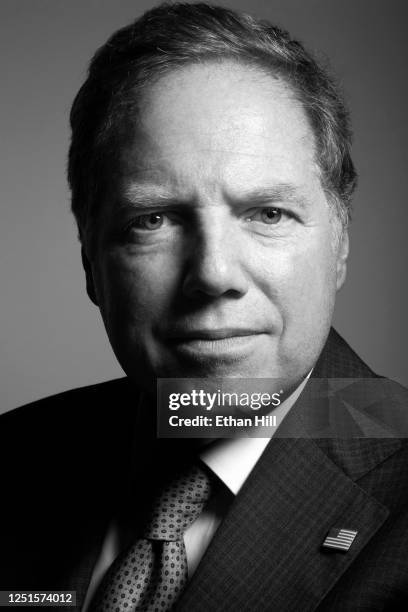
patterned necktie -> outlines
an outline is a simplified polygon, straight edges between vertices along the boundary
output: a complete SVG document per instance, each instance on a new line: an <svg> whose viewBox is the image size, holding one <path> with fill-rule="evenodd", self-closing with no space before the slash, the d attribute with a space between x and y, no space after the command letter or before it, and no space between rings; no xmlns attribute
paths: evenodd
<svg viewBox="0 0 408 612"><path fill-rule="evenodd" d="M204 470L196 464L164 488L155 501L149 521L144 529L141 537L112 564L98 589L90 610L97 612L165 612L170 610L182 592L188 578L186 553L183 537L185 531L200 514L211 493L210 478Z"/></svg>

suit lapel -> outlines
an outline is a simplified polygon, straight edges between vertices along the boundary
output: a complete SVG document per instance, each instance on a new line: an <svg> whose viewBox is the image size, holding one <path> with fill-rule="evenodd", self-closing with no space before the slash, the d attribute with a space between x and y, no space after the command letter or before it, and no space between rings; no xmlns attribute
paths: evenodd
<svg viewBox="0 0 408 612"><path fill-rule="evenodd" d="M315 609L383 524L390 511L353 482L400 448L399 440L339 439L337 412L330 412L327 394L327 384L323 380L305 391L281 425L239 493L211 543L177 607L178 611L221 612L233 609L252 610L306 611ZM314 376L321 379L334 378L369 378L375 376L332 329L325 348L314 370ZM347 553L323 549L322 543L332 527L357 530L358 535ZM361 434L360 424L347 414L340 422L349 436ZM322 433L322 439L310 439L309 431Z"/></svg>
<svg viewBox="0 0 408 612"><path fill-rule="evenodd" d="M136 422L138 416L140 393L125 379L120 379L111 391L104 396L95 398L87 421L83 423L84 437L87 443L87 459L77 458L78 463L92 466L92 470L84 472L78 469L77 473L82 475L77 482L77 498L72 501L73 507L71 511L66 513L66 519L70 524L70 517L77 516L66 537L66 550L69 551L66 571L62 572L58 586L59 590L76 590L76 608L78 612L82 609L96 563L99 557L106 534L112 519L124 510L120 503L129 504L130 492L134 486L134 477L135 463L146 461L151 454L144 456L142 448L136 458L135 455L138 441L135 436ZM112 418L112 406L116 412Z"/></svg>
<svg viewBox="0 0 408 612"><path fill-rule="evenodd" d="M76 606L72 609L76 612L81 612L89 586L93 571L99 555L101 551L101 547L103 542L103 531L102 531L99 538L95 541L93 546L90 546L86 554L79 558L77 564L71 568L70 572L65 578L64 583L59 586L59 590L76 591ZM79 546L83 546L82 542Z"/></svg>
<svg viewBox="0 0 408 612"><path fill-rule="evenodd" d="M314 610L325 595L346 570L388 516L388 510L372 498L339 469L313 441L293 438L272 440L238 496L212 542L178 606L178 610L218 611L242 608L248 610ZM357 530L358 534L348 553L324 552L321 546L329 530L335 526Z"/></svg>

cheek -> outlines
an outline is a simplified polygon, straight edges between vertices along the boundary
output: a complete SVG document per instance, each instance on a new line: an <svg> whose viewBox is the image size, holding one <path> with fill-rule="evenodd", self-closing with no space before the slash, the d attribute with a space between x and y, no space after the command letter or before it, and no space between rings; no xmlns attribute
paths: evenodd
<svg viewBox="0 0 408 612"><path fill-rule="evenodd" d="M177 290L179 279L176 265L170 265L169 258L146 253L138 256L119 254L107 255L102 262L97 273L97 283L102 315L109 327L117 327L121 329L135 327L142 331L148 327L155 320L160 320L168 311Z"/></svg>
<svg viewBox="0 0 408 612"><path fill-rule="evenodd" d="M300 241L295 244L286 244L265 254L260 265L258 260L258 284L268 299L276 305L287 324L294 321L301 324L331 314L336 288L335 262L330 242L326 239Z"/></svg>
<svg viewBox="0 0 408 612"><path fill-rule="evenodd" d="M331 319L335 301L336 285L335 264L331 244L319 243L316 248L311 250L295 262L295 269L293 275L295 282L293 288L294 293L291 297L291 302L294 306L294 312L298 323L306 329L314 330L323 326Z"/></svg>

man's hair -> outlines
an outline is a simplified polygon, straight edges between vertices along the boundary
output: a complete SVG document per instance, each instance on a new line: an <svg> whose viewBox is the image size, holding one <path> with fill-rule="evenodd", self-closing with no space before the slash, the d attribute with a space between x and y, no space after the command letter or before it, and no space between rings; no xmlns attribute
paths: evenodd
<svg viewBox="0 0 408 612"><path fill-rule="evenodd" d="M130 136L132 117L137 110L143 90L164 75L183 66L206 62L220 62L227 60L254 67L284 80L290 87L303 106L314 132L316 161L320 171L320 178L330 204L344 229L350 217L351 197L356 184L356 174L350 154L351 134L348 113L335 81L304 48L285 31L265 21L224 8L201 3L191 4L178 3L161 5L147 12L140 18L118 31L97 51L90 64L87 78L75 98L70 115L72 134L68 167L68 178L72 194L72 210L78 223L80 240L84 239L98 210L98 205L102 200L121 147Z"/></svg>

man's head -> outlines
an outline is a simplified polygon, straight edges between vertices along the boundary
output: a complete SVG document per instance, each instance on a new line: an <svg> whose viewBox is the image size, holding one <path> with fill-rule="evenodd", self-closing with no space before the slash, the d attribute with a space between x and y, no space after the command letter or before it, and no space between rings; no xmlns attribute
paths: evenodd
<svg viewBox="0 0 408 612"><path fill-rule="evenodd" d="M347 252L346 226L355 177L350 155L347 115L332 82L298 44L277 28L227 10L203 5L175 5L156 8L133 24L115 34L93 59L88 78L74 102L71 119L73 133L69 169L73 209L79 224L90 296L99 305L113 348L128 375L151 381L157 376L202 376L285 377L293 384L309 371L320 352L329 329L336 291L344 281Z"/></svg>

